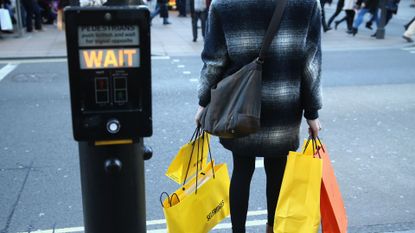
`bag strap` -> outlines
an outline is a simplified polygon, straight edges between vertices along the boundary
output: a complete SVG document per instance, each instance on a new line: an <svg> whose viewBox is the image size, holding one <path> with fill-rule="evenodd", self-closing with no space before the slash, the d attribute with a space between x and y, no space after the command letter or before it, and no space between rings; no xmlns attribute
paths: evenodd
<svg viewBox="0 0 415 233"><path fill-rule="evenodd" d="M265 54L268 50L275 35L279 28L280 23L282 16L284 10L287 2L287 0L277 0L277 5L276 7L270 23L269 25L263 41L260 52L258 58L259 61L262 62L264 61Z"/></svg>

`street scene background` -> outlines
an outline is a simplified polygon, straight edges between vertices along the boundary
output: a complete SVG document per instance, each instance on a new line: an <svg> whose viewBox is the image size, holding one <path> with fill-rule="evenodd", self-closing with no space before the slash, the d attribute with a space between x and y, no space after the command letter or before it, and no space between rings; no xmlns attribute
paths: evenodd
<svg viewBox="0 0 415 233"><path fill-rule="evenodd" d="M323 87L324 99L320 117L323 127L321 137L328 149L343 196L348 216L350 233L382 232L415 233L415 141L414 137L415 101L415 46L402 39L403 25L415 16L415 8L410 8L411 0L401 0L399 12L387 26L385 39L380 40L369 36L375 32L361 26L358 34L354 37L345 33L345 24L323 34ZM34 232L43 233L83 232L83 222L78 147L72 136L72 129L64 31L58 31L54 25L44 26L44 31L19 36L0 34L0 233ZM173 192L179 187L164 175L166 169L180 147L189 140L195 128L194 115L197 108L197 83L202 63L200 56L203 46L202 37L196 42L192 42L190 17L178 19L176 11L171 11L169 19L172 24L165 26L159 18L153 19L151 31L152 52L153 135L143 141L154 150L153 158L145 162L146 208L147 229L149 233L167 232L159 198L162 191ZM266 220L265 175L261 158L257 160L257 167L252 181L247 226L247 232L264 232ZM212 141L212 152L216 162L227 163L231 173L232 169L231 153L222 148L215 137ZM211 232L231 232L230 219L228 217ZM334 12L336 1L326 8L327 18ZM303 123L301 137L307 138L307 127Z"/></svg>

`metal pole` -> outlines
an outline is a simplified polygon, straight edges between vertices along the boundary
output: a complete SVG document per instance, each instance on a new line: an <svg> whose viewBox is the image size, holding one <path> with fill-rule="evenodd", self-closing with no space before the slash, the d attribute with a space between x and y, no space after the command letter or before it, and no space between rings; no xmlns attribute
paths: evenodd
<svg viewBox="0 0 415 233"><path fill-rule="evenodd" d="M20 0L16 0L16 16L18 37L22 37L23 35L23 29L22 20L21 7Z"/></svg>
<svg viewBox="0 0 415 233"><path fill-rule="evenodd" d="M380 4L381 16L379 24L377 28L376 34L376 38L379 39L384 39L385 37L385 33L386 15L386 0L380 0Z"/></svg>
<svg viewBox="0 0 415 233"><path fill-rule="evenodd" d="M91 143L85 142L79 142L79 149L82 191L85 233L142 233L146 232L146 219L144 175L144 165L145 149L142 138L137 143L121 145L116 145L96 146Z"/></svg>

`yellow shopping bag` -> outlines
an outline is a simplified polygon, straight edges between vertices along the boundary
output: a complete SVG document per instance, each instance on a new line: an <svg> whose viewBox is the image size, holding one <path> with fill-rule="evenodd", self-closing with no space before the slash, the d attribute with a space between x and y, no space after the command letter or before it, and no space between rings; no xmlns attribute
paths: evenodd
<svg viewBox="0 0 415 233"><path fill-rule="evenodd" d="M183 146L182 146L169 166L165 175L177 183L182 184L186 181L184 180L191 177L196 173L196 170L202 170L205 165L207 161L207 156L209 149L208 145L209 141L209 134L203 132L202 133L198 127L192 137L191 141ZM199 169L197 169L198 163L199 165Z"/></svg>
<svg viewBox="0 0 415 233"><path fill-rule="evenodd" d="M318 157L316 157L297 152L289 152L289 153L276 209L274 224L274 233L314 233L318 232L320 221L320 195L322 172L322 160Z"/></svg>
<svg viewBox="0 0 415 233"><path fill-rule="evenodd" d="M229 189L230 181L227 166L226 164L213 165L213 161L194 177L184 186L178 189L171 197L167 197L162 203L163 209L167 224L168 233L206 233L230 214L229 199Z"/></svg>

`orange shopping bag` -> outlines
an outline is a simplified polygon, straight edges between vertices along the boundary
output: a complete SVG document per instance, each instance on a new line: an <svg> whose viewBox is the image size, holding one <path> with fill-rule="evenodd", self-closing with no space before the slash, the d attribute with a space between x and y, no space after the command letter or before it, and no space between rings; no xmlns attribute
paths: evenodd
<svg viewBox="0 0 415 233"><path fill-rule="evenodd" d="M319 139L316 143L318 152L321 157L323 161L323 169L321 190L320 203L320 208L322 223L322 233L347 233L347 228L348 222L345 208L341 193L337 182L328 152L326 148ZM307 154L312 154L311 149L306 151Z"/></svg>

